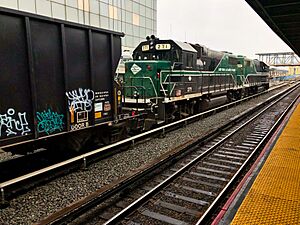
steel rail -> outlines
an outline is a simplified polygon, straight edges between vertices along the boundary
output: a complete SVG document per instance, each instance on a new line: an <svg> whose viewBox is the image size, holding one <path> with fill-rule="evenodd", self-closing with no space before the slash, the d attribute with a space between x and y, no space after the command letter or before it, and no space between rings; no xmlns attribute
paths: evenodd
<svg viewBox="0 0 300 225"><path fill-rule="evenodd" d="M185 152L187 147L183 146L185 147L175 154L164 159L160 160L153 166L141 172L136 173L135 175L120 181L108 190L107 189L103 191L99 190L92 194L92 196L87 196L86 198L74 203L66 208L58 211L57 212L42 220L38 224L63 224L75 218L85 212L90 208L102 202L116 193L117 193L135 182L151 172L165 164L172 159L177 157ZM193 142L194 145L204 142L208 139L215 135L222 130L226 130L228 129L246 116L256 111L258 107L260 108L266 104L262 103L255 107L250 110L245 111L242 115L234 118L224 125L219 129L213 132L208 134L204 137ZM270 101L274 98L270 98L269 101Z"/></svg>
<svg viewBox="0 0 300 225"><path fill-rule="evenodd" d="M154 129L117 142L103 147L93 151L89 152L73 158L36 171L13 179L0 183L0 188L1 196L0 203L5 201L5 188L30 179L49 172L62 167L81 161L83 166L87 166L86 165L87 158L95 155L109 150L113 148L120 147L126 144L130 143L134 144L136 140L152 135L156 133L161 132L164 134L166 130L181 124L187 125L189 120L193 120L197 118L202 118L208 115L213 114L223 109L227 109L242 102L247 101L251 99L259 96L266 93L271 92L270 88L269 90L235 101L222 106L217 107L201 113L174 122ZM267 101L274 99L279 96L284 94L287 90L284 90L267 99ZM300 84L296 82L296 84L289 88L288 90L295 87ZM281 85L281 87L285 85Z"/></svg>
<svg viewBox="0 0 300 225"><path fill-rule="evenodd" d="M173 159L180 158L188 153L186 149L198 144L207 142L218 134L229 129L240 121L246 116L254 112L259 108L263 107L263 103L249 110L245 111L237 117L234 118L224 125L213 131L207 134L203 137L199 139L196 138L181 146L179 146L179 150L174 154L167 154L169 156L158 159L156 163L149 167L130 176L123 179L119 180L117 184L110 186L104 190L98 190L89 196L83 199L68 206L68 207L58 211L44 219L37 224L63 224L81 215L88 210L94 206L106 200L115 194L125 189L129 186L133 184L157 169L162 167L171 162Z"/></svg>
<svg viewBox="0 0 300 225"><path fill-rule="evenodd" d="M270 108L276 104L285 97L295 90L298 86L296 87L286 93L278 99L269 105L256 115L237 128L221 140L205 151L173 174L167 178L162 182L149 191L144 195L132 203L127 207L117 214L111 219L104 223L104 225L113 225L119 222L139 207L169 184L178 177L189 169L194 165L200 160L202 159L210 153L239 131L264 113ZM219 195L217 199L219 201L222 196ZM252 157L254 154L253 152L250 156ZM237 175L234 176L235 180L238 175ZM229 184L225 187L228 188ZM249 158L248 160L245 162L249 162ZM230 185L234 182L232 181ZM222 195L224 192L222 190ZM241 169L238 170L241 171Z"/></svg>
<svg viewBox="0 0 300 225"><path fill-rule="evenodd" d="M298 95L293 101L286 109L268 132L263 138L253 151L248 157L247 159L231 179L214 201L202 216L197 222L196 225L200 225L200 224L208 222L215 209L219 206L219 204L224 198L228 193L233 185L243 172L250 162L254 156L265 143L274 132L288 113L297 101L298 100L300 95Z"/></svg>

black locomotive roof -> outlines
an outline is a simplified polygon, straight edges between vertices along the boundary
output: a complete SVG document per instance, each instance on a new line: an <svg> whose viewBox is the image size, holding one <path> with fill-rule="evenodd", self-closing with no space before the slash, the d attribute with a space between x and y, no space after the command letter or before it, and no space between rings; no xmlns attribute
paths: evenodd
<svg viewBox="0 0 300 225"><path fill-rule="evenodd" d="M193 52L197 52L191 45L185 42L176 41L172 41L180 48L181 48L181 50Z"/></svg>
<svg viewBox="0 0 300 225"><path fill-rule="evenodd" d="M195 53L197 52L189 43L172 40L171 39L165 40L161 40L157 38L153 39L151 39L140 43L134 51L147 51L152 49L158 44L170 44L173 48L174 46L183 51L186 51ZM149 49L147 50L143 50L143 46L144 48L145 46L149 46ZM167 50L169 49L165 49L163 50Z"/></svg>

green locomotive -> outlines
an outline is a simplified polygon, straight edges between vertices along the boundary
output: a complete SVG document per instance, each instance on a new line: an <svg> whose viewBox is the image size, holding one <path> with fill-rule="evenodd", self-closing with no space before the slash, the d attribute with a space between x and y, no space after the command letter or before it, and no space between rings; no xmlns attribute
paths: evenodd
<svg viewBox="0 0 300 225"><path fill-rule="evenodd" d="M134 51L132 61L126 62L125 66L124 85L124 108L136 111L143 111L152 114L152 120L158 123L166 122L175 118L191 115L202 111L207 102L213 97L223 95L227 95L228 101L239 99L243 97L269 88L268 75L268 66L264 63L257 60L250 60L244 56L234 55L228 52L220 52L209 49L204 46L171 40L161 40L152 35L145 41L140 43Z"/></svg>

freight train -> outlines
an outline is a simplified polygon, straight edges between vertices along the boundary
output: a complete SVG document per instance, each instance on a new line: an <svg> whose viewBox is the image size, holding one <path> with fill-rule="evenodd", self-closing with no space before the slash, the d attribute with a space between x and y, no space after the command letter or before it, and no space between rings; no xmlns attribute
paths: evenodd
<svg viewBox="0 0 300 225"><path fill-rule="evenodd" d="M193 44L171 40L161 40L152 35L145 41L141 42L133 52L133 60L125 63L124 88L124 108L132 111L137 114L146 111L147 121L150 125L168 122L178 118L185 117L199 112L205 109L208 101L217 96L226 95L229 101L240 99L244 96L250 95L269 88L269 67L263 62L256 60L252 60L244 56L231 54L233 53L215 51L198 44Z"/></svg>
<svg viewBox="0 0 300 225"><path fill-rule="evenodd" d="M121 53L121 39L123 33L115 32L40 16L4 8L0 8L0 91L1 95L0 110L0 148L6 151L28 151L34 148L45 147L50 143L61 148L67 146L76 150L80 149L91 140L106 139L112 123L117 116L121 103L118 99L117 92L117 87L114 87L114 75Z"/></svg>
<svg viewBox="0 0 300 225"><path fill-rule="evenodd" d="M204 109L207 102L213 97L225 94L230 101L268 88L267 72L268 68L264 63L228 53L213 51L203 46L169 40L160 40L153 36L149 37L134 50L133 60L125 62L125 73L121 81L115 80L115 73L121 53L121 37L125 34L35 15L18 11L0 8L0 91L1 95L0 110L0 147L5 151L23 153L39 148L49 148L57 150L70 149L78 151L90 144L107 143L120 139L126 134L128 127L146 129L161 123L166 123L180 117L191 115Z"/></svg>

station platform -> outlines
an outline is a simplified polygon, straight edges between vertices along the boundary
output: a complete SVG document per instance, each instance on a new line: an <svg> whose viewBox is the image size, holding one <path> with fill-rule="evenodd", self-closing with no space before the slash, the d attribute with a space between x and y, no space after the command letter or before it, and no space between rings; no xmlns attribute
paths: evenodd
<svg viewBox="0 0 300 225"><path fill-rule="evenodd" d="M239 225L243 224L300 224L300 103L299 98L291 113L287 116L285 124L278 128L277 132L269 142L269 147L266 147L259 157L255 164L247 174L241 183L223 207L221 211L212 224L224 225L225 224Z"/></svg>

